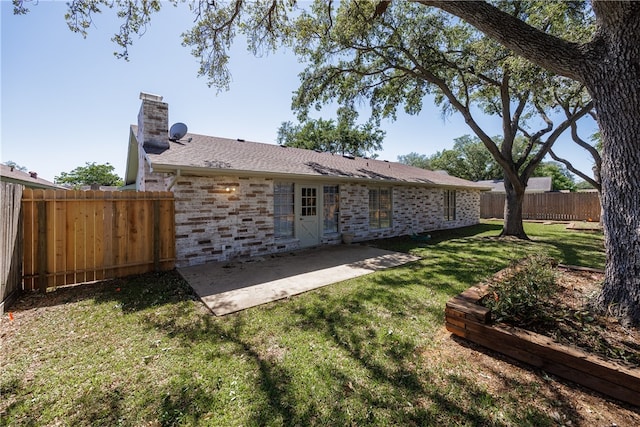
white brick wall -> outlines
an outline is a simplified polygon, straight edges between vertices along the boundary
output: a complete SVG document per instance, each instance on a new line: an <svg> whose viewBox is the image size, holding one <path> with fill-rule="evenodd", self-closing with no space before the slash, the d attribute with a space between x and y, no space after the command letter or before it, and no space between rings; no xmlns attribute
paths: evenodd
<svg viewBox="0 0 640 427"><path fill-rule="evenodd" d="M293 250L299 248L298 239L275 240L273 218L273 180L269 178L226 176L205 177L168 175L151 173L144 161L141 165L142 181L147 191L158 191L167 190L171 182L176 180L171 190L175 195L177 267L248 257ZM444 190L412 186L398 186L393 188L392 196L393 208L392 228L377 230L369 230L369 188L366 184L354 183L340 183L340 232L350 232L355 234L354 242L418 233L432 230L461 227L478 223L480 194L476 191L456 190L456 221L444 221ZM340 244L340 235L321 236L321 244Z"/></svg>

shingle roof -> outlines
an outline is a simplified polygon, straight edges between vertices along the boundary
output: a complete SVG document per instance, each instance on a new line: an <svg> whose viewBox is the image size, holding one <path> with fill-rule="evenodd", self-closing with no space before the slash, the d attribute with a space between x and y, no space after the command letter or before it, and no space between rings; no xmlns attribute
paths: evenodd
<svg viewBox="0 0 640 427"><path fill-rule="evenodd" d="M65 189L65 188L45 179L37 177L37 174L28 173L9 166L8 165L0 164L0 175L2 181L10 182L23 185L30 188L49 189Z"/></svg>
<svg viewBox="0 0 640 427"><path fill-rule="evenodd" d="M552 190L552 177L531 177L528 181L527 186L525 190L526 193L537 192L547 192ZM505 192L504 180L487 180L483 181L478 181L477 183L485 186L492 187L492 192Z"/></svg>
<svg viewBox="0 0 640 427"><path fill-rule="evenodd" d="M362 158L349 158L338 155L310 150L287 147L276 145L208 136L189 133L178 142L171 142L168 150L158 154L146 153L154 170L164 170L188 168L191 173L199 169L203 171L250 172L255 174L276 175L292 175L298 177L318 178L318 177L385 182L396 182L411 183L435 186L444 186L480 189L488 189L488 186L440 173L398 163ZM133 135L137 134L136 126L132 126Z"/></svg>

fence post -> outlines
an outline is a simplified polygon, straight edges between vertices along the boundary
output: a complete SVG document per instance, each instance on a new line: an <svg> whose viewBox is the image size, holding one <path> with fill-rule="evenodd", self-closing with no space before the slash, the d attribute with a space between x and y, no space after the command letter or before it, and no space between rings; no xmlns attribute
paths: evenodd
<svg viewBox="0 0 640 427"><path fill-rule="evenodd" d="M160 238L160 200L156 198L153 202L153 253L154 271L160 271L160 245L161 247Z"/></svg>
<svg viewBox="0 0 640 427"><path fill-rule="evenodd" d="M47 226L46 201L39 201L36 203L38 215L38 245L37 249L38 265L38 280L39 290L42 292L46 292L47 288L47 235L46 230Z"/></svg>

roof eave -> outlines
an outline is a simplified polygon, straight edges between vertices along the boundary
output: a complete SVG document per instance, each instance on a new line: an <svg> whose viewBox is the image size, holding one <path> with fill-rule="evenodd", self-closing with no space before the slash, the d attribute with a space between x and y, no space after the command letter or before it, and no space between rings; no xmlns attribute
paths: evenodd
<svg viewBox="0 0 640 427"><path fill-rule="evenodd" d="M213 168L194 166L159 163L151 162L151 171L159 173L174 173L179 170L181 175L208 176L213 176L236 175L251 177L266 177L275 179L304 180L316 180L328 182L355 182L410 186L419 186L435 188L445 188L458 189L479 190L483 191L491 188L448 184L443 184L430 182L410 181L376 179L363 177L359 177L328 175L296 174L290 173L280 173L276 172Z"/></svg>
<svg viewBox="0 0 640 427"><path fill-rule="evenodd" d="M46 190L50 189L57 190L67 190L67 188L55 184L55 183L51 184L33 181L10 177L3 175L0 180L1 181L24 186L28 188L37 189L42 189Z"/></svg>

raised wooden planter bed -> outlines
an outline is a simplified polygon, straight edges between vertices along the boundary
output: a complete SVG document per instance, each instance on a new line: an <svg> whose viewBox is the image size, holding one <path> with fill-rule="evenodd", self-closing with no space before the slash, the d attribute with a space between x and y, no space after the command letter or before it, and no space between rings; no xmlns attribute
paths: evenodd
<svg viewBox="0 0 640 427"><path fill-rule="evenodd" d="M488 285L471 287L447 302L445 312L447 330L460 337L539 368L545 371L592 389L621 401L640 406L640 369L631 369L587 353L578 349L555 343L551 338L514 327L491 323L491 311L477 303L487 294Z"/></svg>

